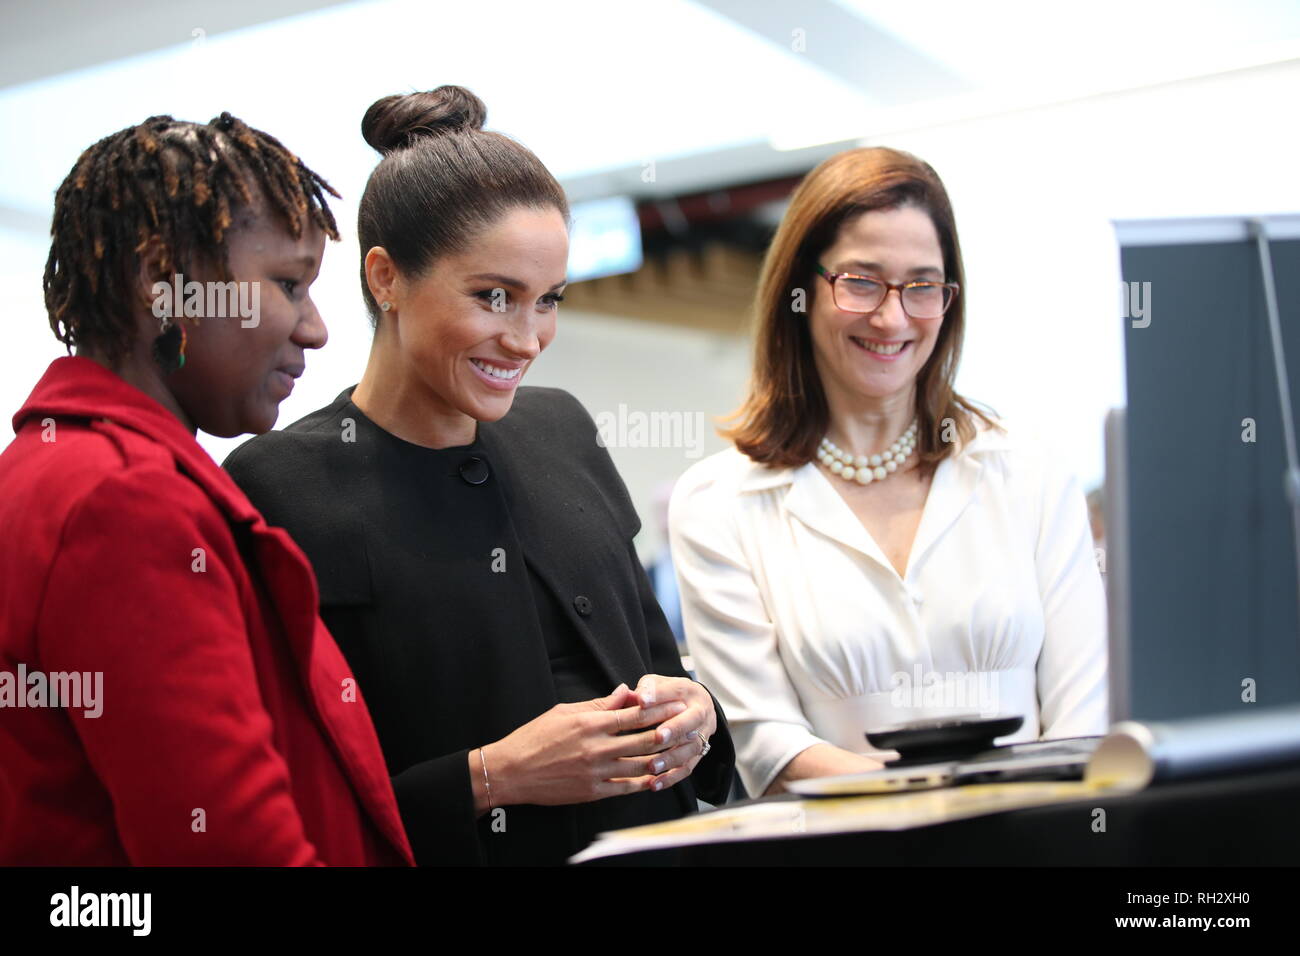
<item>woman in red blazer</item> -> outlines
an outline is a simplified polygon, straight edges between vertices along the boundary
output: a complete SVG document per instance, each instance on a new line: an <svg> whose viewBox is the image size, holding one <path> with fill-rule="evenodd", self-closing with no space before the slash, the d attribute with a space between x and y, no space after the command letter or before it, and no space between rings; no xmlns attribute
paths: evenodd
<svg viewBox="0 0 1300 956"><path fill-rule="evenodd" d="M84 153L57 193L45 290L52 329L77 355L55 359L13 421L16 437L0 461L0 864L411 864L411 854L370 717L343 657L317 616L318 592L310 565L285 532L271 528L193 437L197 428L222 436L269 430L304 363L304 350L323 346L327 333L307 292L319 269L326 235L339 238L323 192L333 190L270 136L226 114L204 126L155 117L100 141Z"/></svg>

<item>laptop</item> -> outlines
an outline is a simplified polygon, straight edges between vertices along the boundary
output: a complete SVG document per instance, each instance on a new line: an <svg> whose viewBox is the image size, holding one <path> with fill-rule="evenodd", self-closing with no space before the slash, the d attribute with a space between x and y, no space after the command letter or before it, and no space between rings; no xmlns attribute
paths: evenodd
<svg viewBox="0 0 1300 956"><path fill-rule="evenodd" d="M1089 759L1103 737L1099 736L1039 740L992 747L960 760L886 767L866 773L803 779L790 782L786 787L791 793L809 797L833 797L927 789L970 784L1033 781L1082 780Z"/></svg>

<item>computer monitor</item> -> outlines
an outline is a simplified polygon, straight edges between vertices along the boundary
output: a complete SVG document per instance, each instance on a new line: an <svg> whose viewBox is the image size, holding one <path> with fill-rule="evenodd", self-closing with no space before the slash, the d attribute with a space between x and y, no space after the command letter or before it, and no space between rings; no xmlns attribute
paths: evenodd
<svg viewBox="0 0 1300 956"><path fill-rule="evenodd" d="M1127 405L1107 426L1106 574L1111 618L1112 719L1162 720L1241 711L1242 706L1278 706L1300 702L1300 621L1292 514L1284 487L1287 459L1259 252L1245 217L1117 223L1122 276L1134 307L1125 318ZM1300 215L1264 217L1288 370L1300 364Z"/></svg>
<svg viewBox="0 0 1300 956"><path fill-rule="evenodd" d="M1129 595L1130 578L1128 536L1128 482L1127 443L1124 408L1109 411L1105 423L1105 481L1103 495L1103 525L1106 533L1102 564L1108 603L1108 649L1109 717L1111 723L1132 719L1130 626L1131 610Z"/></svg>

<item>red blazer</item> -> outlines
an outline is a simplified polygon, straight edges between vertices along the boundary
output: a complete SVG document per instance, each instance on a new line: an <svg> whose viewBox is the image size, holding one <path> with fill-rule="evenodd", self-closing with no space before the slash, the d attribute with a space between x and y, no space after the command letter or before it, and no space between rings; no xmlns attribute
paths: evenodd
<svg viewBox="0 0 1300 956"><path fill-rule="evenodd" d="M317 582L303 553L282 529L269 527L238 488L168 410L88 358L55 359L13 421L17 437L0 456L0 864L86 864L411 865L412 857L368 710L337 646L319 619ZM77 687L98 700L61 701L59 706L17 706L41 702L34 688L72 674L83 675ZM16 687L20 664L28 686Z"/></svg>

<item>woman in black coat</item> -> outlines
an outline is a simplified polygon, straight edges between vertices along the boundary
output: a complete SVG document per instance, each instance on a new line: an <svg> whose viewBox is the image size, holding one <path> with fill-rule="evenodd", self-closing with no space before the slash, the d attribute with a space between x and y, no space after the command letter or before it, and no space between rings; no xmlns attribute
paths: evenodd
<svg viewBox="0 0 1300 956"><path fill-rule="evenodd" d="M517 387L528 366L553 338L567 257L567 205L561 188L531 152L500 134L483 132L484 106L459 87L381 99L362 120L365 138L385 156L368 182L358 213L364 284L377 331L362 382L290 427L250 441L227 458L226 468L271 523L286 528L311 559L320 583L321 614L351 664L375 722L418 863L561 863L601 831L677 818L696 809L696 797L722 803L729 788L735 757L721 712L706 689L685 677L670 630L632 545L640 520L588 413L563 390Z"/></svg>

